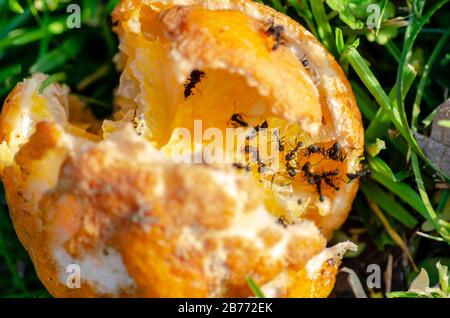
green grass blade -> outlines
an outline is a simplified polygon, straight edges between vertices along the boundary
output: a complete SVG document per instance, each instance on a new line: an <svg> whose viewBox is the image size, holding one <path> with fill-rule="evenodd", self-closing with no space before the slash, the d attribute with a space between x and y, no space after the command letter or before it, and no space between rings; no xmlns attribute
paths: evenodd
<svg viewBox="0 0 450 318"><path fill-rule="evenodd" d="M24 29L17 29L10 32L6 38L0 40L0 50L2 50L14 46L19 46L28 44L39 40L46 36L46 32L52 35L59 35L67 30L67 26L64 19L61 18L55 21L54 21L47 26L47 30L39 29L28 28Z"/></svg>
<svg viewBox="0 0 450 318"><path fill-rule="evenodd" d="M325 46L332 54L336 56L336 50L334 42L334 37L331 26L328 19L325 9L323 0L309 0L310 5L317 27L317 32L321 41Z"/></svg>
<svg viewBox="0 0 450 318"><path fill-rule="evenodd" d="M405 110L401 99L400 97L401 107L394 107L392 102L385 92L365 61L361 56L354 46L348 46L345 54L348 54L347 58L359 77L383 109L388 115L391 121L405 139L412 150L421 156L423 160L446 179L446 180L450 180L450 178L443 173L439 168L432 164L428 158L426 157L414 138L407 122L405 124L405 115L401 115L401 109ZM404 85L404 83L400 84L398 81L397 85ZM402 95L404 93L402 88L401 93Z"/></svg>
<svg viewBox="0 0 450 318"><path fill-rule="evenodd" d="M397 99L399 112L400 112L403 125L407 128L409 127L402 97L403 95L404 76L405 70L406 65L415 41L421 30L425 24L426 24L436 11L450 0L438 0L425 14L415 21L409 32L405 33L405 43L403 47L400 63L397 73L397 78L396 82L397 86Z"/></svg>
<svg viewBox="0 0 450 318"><path fill-rule="evenodd" d="M380 138L380 136L385 136L389 127L390 127L391 123L388 115L383 108L379 108L379 109L375 117L366 129L365 134L365 140L375 140L375 138ZM417 73L412 67L408 67L405 78L406 78L405 85L406 89L404 91L403 99L405 98L407 93L411 87L416 77ZM393 107L396 107L397 101L395 96L396 92L396 85L391 90L389 94L389 98L392 102Z"/></svg>
<svg viewBox="0 0 450 318"><path fill-rule="evenodd" d="M371 121L373 120L376 115L378 106L376 103L374 103L366 92L361 86L360 84L355 81L350 81L351 86L359 107L363 116L367 119Z"/></svg>
<svg viewBox="0 0 450 318"><path fill-rule="evenodd" d="M381 13L377 23L376 30L376 37L378 37L379 32L381 25L382 20L385 13L386 7L387 9L388 0L381 0Z"/></svg>
<svg viewBox="0 0 450 318"><path fill-rule="evenodd" d="M8 3L10 10L18 14L20 14L24 13L24 9L23 8L17 0L8 0Z"/></svg>
<svg viewBox="0 0 450 318"><path fill-rule="evenodd" d="M389 165L382 160L381 158L377 157L368 156L367 159L372 171L376 171L382 174L386 177L393 181L396 181L396 178Z"/></svg>
<svg viewBox="0 0 450 318"><path fill-rule="evenodd" d="M74 58L78 53L82 47L82 45L78 38L73 37L66 40L58 47L52 51L41 57L31 66L29 71L30 73L41 72L47 73L52 71L56 68L64 64L70 59Z"/></svg>
<svg viewBox="0 0 450 318"><path fill-rule="evenodd" d="M26 293L27 289L17 269L16 265L15 265L7 248L3 232L1 226L0 227L0 254L4 256L3 257L8 268L12 276L15 286L17 286L20 291ZM1 212L3 215L3 210L0 210L0 214ZM1 215L0 220L4 217L2 216Z"/></svg>
<svg viewBox="0 0 450 318"><path fill-rule="evenodd" d="M386 296L388 298L427 298L423 295L420 295L416 293L412 292L389 292L391 293L387 293Z"/></svg>
<svg viewBox="0 0 450 318"><path fill-rule="evenodd" d="M2 21L0 21L0 39L5 38L9 32L20 27L26 23L27 22L28 22L31 17L31 12L27 8L24 13L20 15L15 16L9 20L5 19Z"/></svg>
<svg viewBox="0 0 450 318"><path fill-rule="evenodd" d="M61 73L57 73L50 76L42 83L39 89L39 93L41 94L44 92L45 88L52 84L52 83L59 82L64 82L67 78L66 74L63 72L59 72Z"/></svg>
<svg viewBox="0 0 450 318"><path fill-rule="evenodd" d="M106 5L104 10L107 15L109 16L117 5L119 4L120 0L109 0Z"/></svg>
<svg viewBox="0 0 450 318"><path fill-rule="evenodd" d="M344 52L345 48L345 44L342 30L340 28L336 28L335 31L335 44L339 55L340 55Z"/></svg>
<svg viewBox="0 0 450 318"><path fill-rule="evenodd" d="M393 106L391 100L385 92L365 61L358 52L354 46L348 46L346 52L348 60L359 77L369 91L374 97L378 103L384 110L388 115L390 119L403 135L408 135L402 125L400 115Z"/></svg>
<svg viewBox="0 0 450 318"><path fill-rule="evenodd" d="M449 128L450 128L450 120L440 120L439 122L438 120L438 125L442 127Z"/></svg>
<svg viewBox="0 0 450 318"><path fill-rule="evenodd" d="M428 22L435 12L450 0L441 0L434 3L432 7L423 15L419 18L415 20L413 25L409 28L405 34L405 42L403 48L398 70L396 83L397 87L397 105L396 109L400 116L401 124L408 132L408 136L404 136L414 151L418 154L431 166L448 180L450 180L449 176L447 176L434 165L430 161L424 154L423 152L412 135L406 115L405 108L402 97L403 95L405 76L405 69L415 41L424 25Z"/></svg>
<svg viewBox="0 0 450 318"><path fill-rule="evenodd" d="M299 17L300 17L305 21L308 28L316 37L318 37L316 27L314 23L314 19L311 11L308 5L308 1L298 0L288 0L289 5L294 8L294 9Z"/></svg>
<svg viewBox="0 0 450 318"><path fill-rule="evenodd" d="M391 40L392 41L388 41L385 46L388 50L396 62L399 63L401 58L401 52L393 41Z"/></svg>
<svg viewBox="0 0 450 318"><path fill-rule="evenodd" d="M422 121L423 126L426 128L430 125L431 125L437 111L437 108L436 108L428 114Z"/></svg>
<svg viewBox="0 0 450 318"><path fill-rule="evenodd" d="M446 189L442 191L441 196L439 200L438 207L437 205L436 212L439 213L443 213L446 206L448 202L450 195L450 190L448 189ZM449 212L450 212L450 211L446 211Z"/></svg>
<svg viewBox="0 0 450 318"><path fill-rule="evenodd" d="M414 102L412 115L411 126L415 131L417 126L418 117L420 113L420 107L425 87L429 78L430 72L437 58L447 43L450 37L450 27L446 32L441 38L435 47L427 63L424 67L423 73L422 73L417 90L416 97Z"/></svg>
<svg viewBox="0 0 450 318"><path fill-rule="evenodd" d="M420 196L409 186L403 182L395 182L392 178L388 177L382 172L373 169L372 174L372 178L379 183L394 193L401 199L411 207L422 215L422 216L431 221L429 214Z"/></svg>
<svg viewBox="0 0 450 318"><path fill-rule="evenodd" d="M48 25L50 22L50 17L47 5L45 2L45 7L43 15L41 27L43 30L44 35L42 39L40 40L39 49L39 57L42 57L48 52L50 39L51 37L49 33L47 31Z"/></svg>
<svg viewBox="0 0 450 318"><path fill-rule="evenodd" d="M373 183L362 183L360 187L363 193L372 200L376 202L386 213L390 215L394 218L399 221L407 227L411 229L415 227L418 222L416 218L402 206L398 203L378 186Z"/></svg>
<svg viewBox="0 0 450 318"><path fill-rule="evenodd" d="M259 298L266 298L266 297L262 291L259 287L254 281L251 277L247 277L246 280L247 283L253 292L256 297Z"/></svg>
<svg viewBox="0 0 450 318"><path fill-rule="evenodd" d="M446 242L450 245L450 230L443 227L439 222L437 215L432 206L426 191L421 174L419 163L419 161L416 154L412 152L411 159L414 173L416 177L416 181L422 201L424 205L426 214L425 217L432 223L434 227Z"/></svg>
<svg viewBox="0 0 450 318"><path fill-rule="evenodd" d="M281 4L280 0L270 0L271 3L273 8L274 8L278 11L283 13L286 14L286 10L284 6Z"/></svg>
<svg viewBox="0 0 450 318"><path fill-rule="evenodd" d="M0 69L0 83L3 83L13 76L18 75L22 72L22 67L20 64L17 64L9 66L2 68L4 69Z"/></svg>

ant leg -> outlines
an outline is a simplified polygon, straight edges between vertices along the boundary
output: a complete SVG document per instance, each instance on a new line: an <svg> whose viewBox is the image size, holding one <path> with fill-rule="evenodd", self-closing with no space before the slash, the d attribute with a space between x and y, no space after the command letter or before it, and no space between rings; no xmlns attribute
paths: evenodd
<svg viewBox="0 0 450 318"><path fill-rule="evenodd" d="M321 154L325 159L327 155L325 147L323 145L319 147L319 152L317 153Z"/></svg>
<svg viewBox="0 0 450 318"><path fill-rule="evenodd" d="M322 193L321 182L322 180L320 179L315 182L316 189L319 196L320 201L323 202L324 200L323 194Z"/></svg>
<svg viewBox="0 0 450 318"><path fill-rule="evenodd" d="M343 157L342 156L341 162L344 162L347 157L350 153L351 152L356 149L352 147L351 149L347 151Z"/></svg>
<svg viewBox="0 0 450 318"><path fill-rule="evenodd" d="M349 184L355 179L350 179L344 180L343 178L339 177L336 179L339 180L342 182L347 183L345 184Z"/></svg>
<svg viewBox="0 0 450 318"><path fill-rule="evenodd" d="M326 184L327 184L334 189L334 190L339 191L340 188L335 185L332 181L333 180L330 180L326 178L324 180Z"/></svg>
<svg viewBox="0 0 450 318"><path fill-rule="evenodd" d="M277 173L276 171L272 176L271 181L271 191L273 191L273 184L275 176Z"/></svg>
<svg viewBox="0 0 450 318"><path fill-rule="evenodd" d="M203 95L200 89L196 87L195 88L195 89L202 97ZM193 93L192 95L194 95Z"/></svg>
<svg viewBox="0 0 450 318"><path fill-rule="evenodd" d="M295 179L288 176L282 174L278 172L277 172L273 174L271 180L271 190L273 193L273 188L274 180L276 175L280 175L287 179L291 180ZM282 187L281 185L280 187Z"/></svg>
<svg viewBox="0 0 450 318"><path fill-rule="evenodd" d="M311 166L315 166L319 165L322 161L326 159L327 158L321 158L317 163L311 164Z"/></svg>

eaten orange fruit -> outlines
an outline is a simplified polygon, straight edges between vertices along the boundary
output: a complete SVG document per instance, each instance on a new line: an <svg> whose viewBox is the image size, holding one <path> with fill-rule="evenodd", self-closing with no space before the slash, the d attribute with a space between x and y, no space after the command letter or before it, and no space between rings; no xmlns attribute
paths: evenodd
<svg viewBox="0 0 450 318"><path fill-rule="evenodd" d="M349 180L347 174L358 170L363 147L363 133L360 114L345 76L333 58L312 35L294 21L267 7L247 0L179 1L139 1L123 0L112 14L115 28L120 40L120 52L116 60L122 72L113 118L104 121L100 132L96 134L86 128L93 119L86 115L86 123L78 116L86 110L82 103L69 95L66 87L53 83L40 94L39 89L46 77L40 73L18 85L6 100L0 119L2 175L13 222L20 239L32 258L39 277L54 296L245 297L252 295L245 278L252 277L269 297L325 297L330 293L344 250L356 248L349 241L326 249L327 238L344 222L358 187L358 180ZM67 265L79 265L81 284L73 288L68 282Z"/></svg>

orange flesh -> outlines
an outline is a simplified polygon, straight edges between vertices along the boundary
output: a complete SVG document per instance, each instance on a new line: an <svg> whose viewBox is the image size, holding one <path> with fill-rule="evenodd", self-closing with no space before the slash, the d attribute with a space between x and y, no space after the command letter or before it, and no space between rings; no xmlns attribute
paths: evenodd
<svg viewBox="0 0 450 318"><path fill-rule="evenodd" d="M225 152L230 150L236 153L232 160L227 160L228 164L239 163L245 166L249 165L256 185L265 187L265 202L269 211L278 216L282 216L292 220L303 215L317 213L317 207L314 203L320 200L317 184L310 184L301 169L308 162L312 164L312 173L319 174L338 169L340 174L329 178L334 187L322 181L320 187L323 198L332 197L346 177L347 167L342 162L325 159L322 154L305 155L307 146L314 144L324 149L330 148L336 140L322 140L302 130L299 125L281 118L275 114L270 100L261 94L257 88L250 86L247 78L229 70L205 68L200 70L206 75L191 91L191 95L185 99L185 86L189 81L190 74L186 74L184 81L180 82L173 70L173 61L168 58L170 54L170 43L165 37L165 29L158 14L145 7L141 10L140 17L143 34L127 34L127 44L124 50L129 60L126 71L133 70L128 76L137 86L141 85L140 106L127 100L121 103L122 110L138 114L143 113L148 129L142 132L147 139L169 156L183 152L195 152L200 141L204 148L214 146L215 139L203 140L198 135L204 136L210 127L217 129L226 137L226 129L241 126L230 121L233 114L238 114L249 126L244 128L256 127L265 121L269 122L269 129L279 129L280 140L286 149L278 154L279 166L272 169L271 164L276 158L269 152L269 156L258 158L266 167L264 174L258 173L258 163L253 154L245 154L244 147L249 144L242 140L238 148L230 148L226 141L222 146ZM302 75L296 77L305 91L309 91L308 84L301 78L309 78L308 71L301 61L287 46L281 45L277 50L273 50L274 38L267 33L268 24L261 23L240 12L225 10L211 11L200 9L192 10L182 25L193 23L201 27L190 32L202 32L206 29L208 34L212 34L228 50L239 51L243 49L255 55L255 60L264 60L269 64L282 59L284 68ZM290 162L296 173L296 177L289 177L287 169L286 155L301 141L304 145L297 153L295 160ZM272 135L267 138L267 142L256 146L274 150L278 144L278 138ZM179 127L190 131L191 141L180 145ZM286 194L276 186L292 186L293 192ZM307 106L312 109L321 109L319 99ZM287 212L285 199L297 202L297 206L291 205ZM323 121L331 122L328 111L323 113ZM201 120L201 128L197 127L196 136L194 127L197 120ZM305 93L306 101L313 100ZM343 156L349 150L343 149Z"/></svg>
<svg viewBox="0 0 450 318"><path fill-rule="evenodd" d="M119 108L113 120L103 124L103 136L94 135L77 126L54 119L59 125L39 122L36 132L15 156L14 166L9 167L5 184L17 219L15 225L26 246L41 257L36 259L38 271L55 295L67 295L65 287L47 279L55 276L54 260L45 253L51 237L41 238L35 218L28 218L28 198L22 198L15 178L25 172L18 184L24 188L32 188L35 177L26 177L26 171L52 186L57 182L58 191L48 193L40 203L43 213L60 213L57 217L45 216L44 233L52 234L52 240L63 237L62 232L71 237L63 246L73 257L78 258L104 243L104 233L114 235L113 241L106 242L119 250L129 273L139 286L138 295L150 296L208 296L207 279L200 267L212 252L212 246L202 249L187 262L177 254L179 234L169 233L190 227L207 229L206 233L213 233L230 225L240 201L214 183L211 191L203 191L212 176L208 168L173 166L170 174L157 165L140 164L137 148L127 147L135 141L108 148L103 142L81 161L70 159L61 133L96 142L122 125L131 123L142 138L129 134L129 139L147 140L169 157L173 157L179 144L185 152L194 152L199 146L193 139L181 145L177 138L181 127L195 137L195 120L202 120L201 134L207 134L210 128L215 128L226 136L226 130L239 125L230 120L233 114L239 114L249 127L255 127L267 121L269 129L279 129L280 140L272 134L260 147L277 147L282 141L285 151L264 155L257 160L252 154L246 154L245 147L266 134L263 130L250 140L230 150L227 143L220 149L237 153L240 157L227 161L228 166L237 162L251 169L235 169L247 182L236 189L248 198L242 211L254 211L261 203L261 193L258 187L263 189L265 205L268 211L288 222L306 221L283 229L271 217L269 222L284 234L311 220L316 221L315 232L306 227L291 236L285 257L278 264L269 250L270 241L280 242L261 227L266 243L264 248L256 247L254 241L240 236L223 239L229 251L227 265L232 276L227 278L225 296L250 296L250 291L243 277L254 272L258 284L265 284L284 270L288 271L288 291L279 294L290 297L309 296L325 297L331 290L339 263L326 263L320 269L318 278L311 278L305 267L306 261L326 247L326 237L344 220L356 188L344 190L348 164L356 160L342 162L325 159L319 154L308 156L306 150L311 143L328 150L335 142L349 142L359 127L334 129L331 107L322 91L311 79L315 70L306 69L297 55L286 44L273 51L274 38L267 34L268 21L262 22L240 12L223 10L211 11L193 8L179 20L162 17L167 11L160 14L142 6L140 14L141 31L122 34L121 50L127 64L122 76L117 101ZM337 190L321 181L321 192L334 208L327 218L321 216L317 186L309 183L301 168L308 162L312 164L312 172L316 174L339 169L339 175L330 179L336 187L342 186L344 203L337 196ZM146 233L144 228L128 217L140 213L141 204L133 198L136 193L154 203L157 208L148 212L164 220L155 232ZM218 67L209 61L195 64L197 56L189 56L196 49L183 51L184 44L197 46L206 51L214 44L214 58L225 59L232 55L229 68ZM185 99L185 86L192 70L202 70L206 75L192 90L192 95ZM300 120L317 122L317 117L322 120L324 131L334 131L336 135L311 133ZM290 165L295 169L296 177L288 177L285 157L301 141L303 145ZM45 100L35 98L32 108L39 116L47 119ZM117 152L130 151L126 161L104 168L106 164ZM180 61L170 55L173 46L177 46L189 66L186 70L179 67ZM67 166L58 183L56 172L63 158ZM82 289L79 295L99 295L99 290ZM190 194L192 188L190 209L185 209L186 201L180 193ZM31 190L32 202L39 202L42 192ZM286 90L281 92L271 78L286 83ZM350 87L339 91L349 95L350 109L354 111ZM113 192L99 192L109 183L115 186ZM205 149L213 143L209 138L199 141ZM165 197L159 197L157 186L166 187ZM263 218L255 213L251 218L252 224ZM328 220L331 225L323 232L319 231ZM283 186L292 187L293 191L286 194ZM123 87L125 82L131 83L126 93ZM266 166L263 173L258 171L263 162ZM346 146L343 155L354 150ZM114 224L114 231L109 233L109 224ZM195 237L194 242L202 241L205 237ZM232 170L227 167L224 171L231 174ZM18 121L9 125L17 128ZM8 117L4 109L2 119ZM356 119L351 125L361 124ZM199 60L208 58L198 55ZM275 167L276 158L280 167Z"/></svg>

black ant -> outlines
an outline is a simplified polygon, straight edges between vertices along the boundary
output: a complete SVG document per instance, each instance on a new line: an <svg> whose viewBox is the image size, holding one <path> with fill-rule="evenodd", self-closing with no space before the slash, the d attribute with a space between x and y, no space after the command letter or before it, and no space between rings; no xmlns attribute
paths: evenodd
<svg viewBox="0 0 450 318"><path fill-rule="evenodd" d="M354 173L347 173L347 178L348 176L349 182L350 182L358 178L366 178L371 175L371 171L370 168L366 167L362 168L364 169L359 170Z"/></svg>
<svg viewBox="0 0 450 318"><path fill-rule="evenodd" d="M250 171L251 169L249 165L245 165L241 163L233 163L233 166L238 169L240 170L244 170L245 169L246 171Z"/></svg>
<svg viewBox="0 0 450 318"><path fill-rule="evenodd" d="M260 161L260 157L259 150L257 148L247 145L244 147L244 151L246 155L252 154L252 155L259 164Z"/></svg>
<svg viewBox="0 0 450 318"><path fill-rule="evenodd" d="M308 162L304 164L301 170L302 170L302 171L306 177L312 177L314 175L312 171L312 165Z"/></svg>
<svg viewBox="0 0 450 318"><path fill-rule="evenodd" d="M284 138L285 137L281 138L280 139L279 132L277 129L274 133L275 138L276 136L276 141L278 145L278 150L279 152L283 152L285 149L285 143Z"/></svg>
<svg viewBox="0 0 450 318"><path fill-rule="evenodd" d="M331 147L324 152L324 155L325 157L330 159L336 161L344 162L349 152L345 152L339 143L340 142L335 142Z"/></svg>
<svg viewBox="0 0 450 318"><path fill-rule="evenodd" d="M313 144L308 146L304 154L308 159L312 154L316 154L319 153L323 155L325 155L325 150L323 146L318 146L317 144Z"/></svg>
<svg viewBox="0 0 450 318"><path fill-rule="evenodd" d="M327 184L334 189L334 190L339 191L340 188L334 184L333 177L335 177L339 174L339 170L337 169L334 170L321 173L321 177L324 181Z"/></svg>
<svg viewBox="0 0 450 318"><path fill-rule="evenodd" d="M289 176L289 172L288 175L282 174L284 173L276 172L274 173L273 174L271 180L271 190L273 190L273 186L275 178L276 175L280 175L284 178L288 179L292 179L294 177ZM296 174L295 168L294 171Z"/></svg>
<svg viewBox="0 0 450 318"><path fill-rule="evenodd" d="M138 126L138 124L136 120L138 106L136 106L134 110L133 120L132 118L131 122L132 122L134 128L136 129Z"/></svg>
<svg viewBox="0 0 450 318"><path fill-rule="evenodd" d="M308 162L303 165L301 170L307 178L308 184L315 185L318 193L320 201L322 202L324 201L324 197L322 193L322 181L337 191L340 189L334 183L333 178L340 174L338 169L315 174L312 170L312 165Z"/></svg>
<svg viewBox="0 0 450 318"><path fill-rule="evenodd" d="M287 221L286 218L287 217L281 216L277 218L277 223L281 225L285 228L289 225L288 219Z"/></svg>
<svg viewBox="0 0 450 318"><path fill-rule="evenodd" d="M295 159L298 153L301 149L303 146L303 142L299 141L298 143L296 137L296 143L294 147L286 154L285 159L287 162L291 161Z"/></svg>
<svg viewBox="0 0 450 318"><path fill-rule="evenodd" d="M272 163L272 161L270 160L265 161L267 162L263 162L258 160L257 162L258 166L258 173L262 174L263 173L267 171L268 170L272 170L266 167L270 167ZM267 163L268 162L270 163Z"/></svg>
<svg viewBox="0 0 450 318"><path fill-rule="evenodd" d="M187 81L184 85L184 95L186 99L190 96L193 95L192 91L196 86L206 75L204 72L197 70L193 70L190 75L190 76Z"/></svg>
<svg viewBox="0 0 450 318"><path fill-rule="evenodd" d="M267 129L269 126L269 125L266 119L262 123L254 127L247 136L247 139L251 139L255 137L259 131L263 129Z"/></svg>
<svg viewBox="0 0 450 318"><path fill-rule="evenodd" d="M229 123L230 122L235 127L248 127L249 125L243 118L241 114L235 113L231 116Z"/></svg>
<svg viewBox="0 0 450 318"><path fill-rule="evenodd" d="M283 38L283 34L285 30L283 26L281 25L275 25L274 18L271 18L269 21L270 25L268 29L264 32L268 35L272 37L275 41L275 43L273 47L272 46L272 51L274 51L278 49L280 45L286 44Z"/></svg>
<svg viewBox="0 0 450 318"><path fill-rule="evenodd" d="M297 142L297 144L293 149L289 151L285 157L286 163L286 171L291 178L294 178L297 174L298 170L297 167L295 167L291 165L291 161L294 160L297 154L303 145L304 144L300 141L301 142Z"/></svg>
<svg viewBox="0 0 450 318"><path fill-rule="evenodd" d="M269 125L267 120L264 120L261 124L254 127L257 132L258 132L262 129L266 129L270 126Z"/></svg>
<svg viewBox="0 0 450 318"><path fill-rule="evenodd" d="M290 151L286 154L285 159L287 162L292 161L295 157L296 153L292 151Z"/></svg>
<svg viewBox="0 0 450 318"><path fill-rule="evenodd" d="M308 184L312 185L316 185L315 186L319 195L319 198L322 203L324 201L324 197L322 191L322 180L320 176L320 175L313 174L309 179L308 177Z"/></svg>
<svg viewBox="0 0 450 318"><path fill-rule="evenodd" d="M286 161L290 161L294 159L297 154L301 149L303 146L303 142L299 141L296 145L292 150L290 150L286 156Z"/></svg>
<svg viewBox="0 0 450 318"><path fill-rule="evenodd" d="M285 142L283 140L279 139L278 141L277 139L278 147L278 151L283 152L285 149Z"/></svg>
<svg viewBox="0 0 450 318"><path fill-rule="evenodd" d="M291 165L287 164L286 168L288 169L286 171L290 177L293 178L297 175L297 171L294 166L293 168Z"/></svg>
<svg viewBox="0 0 450 318"><path fill-rule="evenodd" d="M267 167L271 165L271 161L270 159L265 162L261 161L260 153L258 149L254 147L247 145L244 148L244 150L245 154L249 155L250 153L255 159L256 164L257 162L258 168L258 173L262 173L266 171ZM270 162L269 164L266 162Z"/></svg>
<svg viewBox="0 0 450 318"><path fill-rule="evenodd" d="M306 54L304 54L304 55L300 60L303 66L307 69L309 69L310 64L309 60L305 58Z"/></svg>
<svg viewBox="0 0 450 318"><path fill-rule="evenodd" d="M272 163L270 159L266 161L265 162L261 161L260 153L258 149L254 147L247 145L244 147L244 151L246 155L252 154L252 157L254 157L256 162L258 166L258 173L264 173L269 165L270 168L271 163Z"/></svg>
<svg viewBox="0 0 450 318"><path fill-rule="evenodd" d="M283 173L277 172L272 175L271 184L271 188L273 187L274 179L275 179L275 175L281 175L286 178L290 179L294 179L296 176L298 172L298 171L295 166L292 166L288 160L286 163L286 169Z"/></svg>

